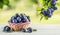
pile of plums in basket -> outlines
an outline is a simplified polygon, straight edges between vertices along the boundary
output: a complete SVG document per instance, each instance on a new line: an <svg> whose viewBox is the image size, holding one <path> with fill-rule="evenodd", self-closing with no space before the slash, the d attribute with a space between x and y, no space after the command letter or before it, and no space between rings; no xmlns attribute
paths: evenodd
<svg viewBox="0 0 60 35"><path fill-rule="evenodd" d="M11 17L11 19L7 22L14 23L20 23L23 22L21 23L30 22L30 17L25 15L26 14L22 14L18 15L20 14L15 14L15 15ZM27 32L31 33L32 32L32 28L30 27L26 29L29 31L25 31L27 30L23 28L20 30L23 32ZM7 26L5 26L3 30L4 31L8 32L11 31L11 27Z"/></svg>
<svg viewBox="0 0 60 35"><path fill-rule="evenodd" d="M23 23L29 21L30 23L30 17L25 15L26 14L22 14L18 15L20 14L14 14L16 15L12 16L10 20L9 21L9 22L14 23L18 23L22 22Z"/></svg>

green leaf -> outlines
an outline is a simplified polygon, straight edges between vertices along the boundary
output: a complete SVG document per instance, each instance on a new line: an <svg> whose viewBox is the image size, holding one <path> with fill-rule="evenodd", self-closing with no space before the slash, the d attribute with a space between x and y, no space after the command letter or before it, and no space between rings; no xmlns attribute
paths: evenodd
<svg viewBox="0 0 60 35"><path fill-rule="evenodd" d="M2 10L3 6L3 3L0 2L0 7Z"/></svg>
<svg viewBox="0 0 60 35"><path fill-rule="evenodd" d="M41 16L40 20L42 20L44 16Z"/></svg>
<svg viewBox="0 0 60 35"><path fill-rule="evenodd" d="M37 29L33 29L33 31L37 31Z"/></svg>
<svg viewBox="0 0 60 35"><path fill-rule="evenodd" d="M37 11L41 11L41 7L40 9L38 6Z"/></svg>
<svg viewBox="0 0 60 35"><path fill-rule="evenodd" d="M32 3L38 4L38 0L31 0Z"/></svg>
<svg viewBox="0 0 60 35"><path fill-rule="evenodd" d="M47 21L48 19L48 17L46 16L44 16Z"/></svg>
<svg viewBox="0 0 60 35"><path fill-rule="evenodd" d="M9 0L3 0L3 2L5 5L9 5Z"/></svg>
<svg viewBox="0 0 60 35"><path fill-rule="evenodd" d="M56 5L59 6L60 6L60 3L57 2Z"/></svg>
<svg viewBox="0 0 60 35"><path fill-rule="evenodd" d="M0 0L0 2L3 2L3 0Z"/></svg>

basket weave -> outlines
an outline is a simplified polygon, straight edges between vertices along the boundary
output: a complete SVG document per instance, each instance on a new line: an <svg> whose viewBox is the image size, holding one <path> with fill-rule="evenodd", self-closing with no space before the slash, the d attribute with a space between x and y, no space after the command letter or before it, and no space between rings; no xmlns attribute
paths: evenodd
<svg viewBox="0 0 60 35"><path fill-rule="evenodd" d="M31 23L29 22L21 23L23 22L19 23L14 23L8 22L8 24L14 31L18 31L22 29L23 28L27 29L29 24Z"/></svg>

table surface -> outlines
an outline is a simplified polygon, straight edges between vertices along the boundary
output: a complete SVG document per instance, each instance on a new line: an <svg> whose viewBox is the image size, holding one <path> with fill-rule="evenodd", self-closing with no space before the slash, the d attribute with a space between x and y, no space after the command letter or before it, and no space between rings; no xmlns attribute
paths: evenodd
<svg viewBox="0 0 60 35"><path fill-rule="evenodd" d="M37 29L37 31L35 32L29 33L17 32L13 32L7 33L2 31L4 26L6 25L1 24L0 27L0 34L3 35L60 35L60 24L31 24L30 27L34 28L32 29Z"/></svg>

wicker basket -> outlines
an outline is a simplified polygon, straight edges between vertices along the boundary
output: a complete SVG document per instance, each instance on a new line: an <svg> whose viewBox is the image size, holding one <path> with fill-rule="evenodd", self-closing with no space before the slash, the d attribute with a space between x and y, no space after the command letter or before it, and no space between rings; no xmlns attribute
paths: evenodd
<svg viewBox="0 0 60 35"><path fill-rule="evenodd" d="M27 29L29 24L31 23L29 22L21 23L23 22L19 23L14 23L8 22L8 24L11 28L12 29L15 31L19 31L23 28Z"/></svg>

